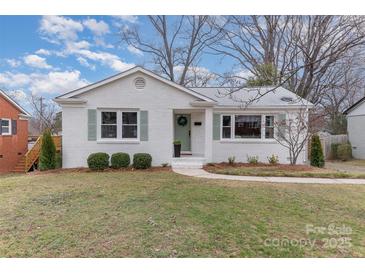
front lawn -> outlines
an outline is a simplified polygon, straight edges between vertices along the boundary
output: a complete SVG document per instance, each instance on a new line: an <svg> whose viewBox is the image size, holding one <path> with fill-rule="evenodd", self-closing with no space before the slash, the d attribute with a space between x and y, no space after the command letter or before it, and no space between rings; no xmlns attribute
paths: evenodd
<svg viewBox="0 0 365 274"><path fill-rule="evenodd" d="M309 166L303 165L294 165L296 166L277 164L279 165L261 164L251 164L239 163L231 165L227 163L222 163L218 164L209 164L203 168L209 172L228 175L256 176L275 177L303 177L326 178L355 178L353 179L365 178L365 174L363 173L346 172L338 171L330 169L322 168L317 168Z"/></svg>
<svg viewBox="0 0 365 274"><path fill-rule="evenodd" d="M286 184L252 183L191 178L179 175L167 170L156 171L80 172L47 173L39 175L0 176L0 257L318 257L365 257L365 185L308 185ZM352 230L350 234L331 234L327 229L325 233L306 233L306 226L327 228L332 224L339 227L346 226ZM343 243L343 237L349 237L345 242L351 245ZM303 243L300 247L298 241Z"/></svg>

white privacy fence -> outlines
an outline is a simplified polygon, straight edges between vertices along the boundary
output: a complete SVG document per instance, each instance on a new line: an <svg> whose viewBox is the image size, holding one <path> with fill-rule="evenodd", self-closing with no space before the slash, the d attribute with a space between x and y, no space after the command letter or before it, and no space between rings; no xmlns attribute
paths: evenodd
<svg viewBox="0 0 365 274"><path fill-rule="evenodd" d="M332 135L328 133L322 132L321 132L317 134L319 135L323 151L323 153L325 157L325 159L329 159L331 156L331 146L332 144L336 144L347 143L348 141L348 137L346 134L338 135Z"/></svg>

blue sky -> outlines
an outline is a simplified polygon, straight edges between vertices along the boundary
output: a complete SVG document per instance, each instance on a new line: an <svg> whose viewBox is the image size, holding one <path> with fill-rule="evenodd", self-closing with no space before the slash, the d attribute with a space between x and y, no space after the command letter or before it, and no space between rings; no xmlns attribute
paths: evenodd
<svg viewBox="0 0 365 274"><path fill-rule="evenodd" d="M11 94L22 104L26 106L26 96L32 93L48 98L53 98L60 94L99 80L127 69L136 65L143 65L153 69L152 64L148 63L149 58L141 52L120 42L118 29L136 24L144 31L144 35L153 35L150 28L146 22L147 18L143 16L0 16L0 88ZM211 71L221 71L225 69L220 59L211 55L205 55L199 65Z"/></svg>

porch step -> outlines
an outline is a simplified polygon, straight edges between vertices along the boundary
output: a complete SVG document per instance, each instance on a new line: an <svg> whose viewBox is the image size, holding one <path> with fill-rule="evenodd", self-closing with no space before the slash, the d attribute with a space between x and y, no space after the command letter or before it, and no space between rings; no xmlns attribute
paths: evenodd
<svg viewBox="0 0 365 274"><path fill-rule="evenodd" d="M204 164L206 161L206 159L202 157L183 157L179 158L172 158L172 162L171 164L172 168L202 168Z"/></svg>

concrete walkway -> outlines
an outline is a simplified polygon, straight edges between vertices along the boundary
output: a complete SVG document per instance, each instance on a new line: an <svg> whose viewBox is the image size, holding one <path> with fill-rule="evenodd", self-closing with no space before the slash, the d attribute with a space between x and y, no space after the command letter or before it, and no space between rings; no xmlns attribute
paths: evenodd
<svg viewBox="0 0 365 274"><path fill-rule="evenodd" d="M174 168L173 171L178 174L200 178L215 179L226 180L230 180L250 182L257 182L280 183L286 183L309 184L346 184L365 185L365 179L341 179L319 178L311 178L289 177L272 177L250 176L244 176L228 175L209 173L203 169L193 168L184 168L178 169Z"/></svg>

